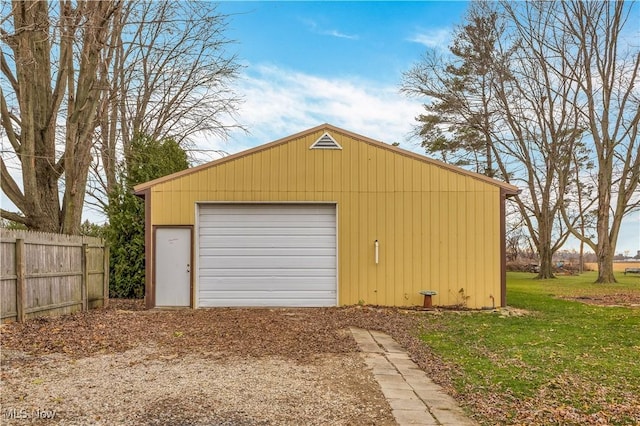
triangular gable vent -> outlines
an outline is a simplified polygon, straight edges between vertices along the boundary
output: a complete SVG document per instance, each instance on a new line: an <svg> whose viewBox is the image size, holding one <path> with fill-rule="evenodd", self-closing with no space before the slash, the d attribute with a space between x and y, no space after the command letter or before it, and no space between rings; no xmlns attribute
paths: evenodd
<svg viewBox="0 0 640 426"><path fill-rule="evenodd" d="M336 140L327 133L325 132L319 139L310 146L310 149L342 149L342 147L338 144Z"/></svg>

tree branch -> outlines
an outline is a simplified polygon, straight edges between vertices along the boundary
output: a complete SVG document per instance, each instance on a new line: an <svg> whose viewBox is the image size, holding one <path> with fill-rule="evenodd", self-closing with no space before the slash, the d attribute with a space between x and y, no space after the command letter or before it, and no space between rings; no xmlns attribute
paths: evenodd
<svg viewBox="0 0 640 426"><path fill-rule="evenodd" d="M7 62L4 53L0 48L0 69L10 83L13 89L18 97L20 92L19 85L17 80L13 74Z"/></svg>
<svg viewBox="0 0 640 426"><path fill-rule="evenodd" d="M2 126L4 129L8 139L12 146L15 152L18 154L20 153L21 145L19 138L19 135L15 132L12 124L14 120L11 113L9 112L4 94L4 92L0 86L0 117L2 122Z"/></svg>
<svg viewBox="0 0 640 426"><path fill-rule="evenodd" d="M25 217L17 213L8 211L3 209L0 209L0 217L8 220L26 225L28 225L28 219Z"/></svg>

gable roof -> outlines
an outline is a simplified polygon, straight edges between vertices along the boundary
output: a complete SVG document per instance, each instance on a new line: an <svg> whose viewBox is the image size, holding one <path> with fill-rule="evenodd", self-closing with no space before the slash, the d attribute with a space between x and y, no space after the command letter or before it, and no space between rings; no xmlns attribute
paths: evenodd
<svg viewBox="0 0 640 426"><path fill-rule="evenodd" d="M470 171L394 146L325 123L320 125L269 143L258 146L235 154L153 180L139 184L134 187L134 193L137 195L144 195L145 191L156 185L183 177L213 167L278 146L320 131L338 133L351 138L395 153L396 154L406 156L425 163L485 182L498 187L505 191L507 196L517 195L520 191L516 186Z"/></svg>

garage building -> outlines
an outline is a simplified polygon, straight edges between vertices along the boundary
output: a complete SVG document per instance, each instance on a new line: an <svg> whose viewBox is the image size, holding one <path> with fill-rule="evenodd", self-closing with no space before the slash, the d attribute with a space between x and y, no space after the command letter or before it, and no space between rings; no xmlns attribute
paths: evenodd
<svg viewBox="0 0 640 426"><path fill-rule="evenodd" d="M407 306L423 304L422 290L434 290L433 305L464 305L471 308L505 305L505 199L519 192L516 187L326 124L243 152L136 186L135 193L144 198L146 226L146 307L293 306L329 306L359 304Z"/></svg>

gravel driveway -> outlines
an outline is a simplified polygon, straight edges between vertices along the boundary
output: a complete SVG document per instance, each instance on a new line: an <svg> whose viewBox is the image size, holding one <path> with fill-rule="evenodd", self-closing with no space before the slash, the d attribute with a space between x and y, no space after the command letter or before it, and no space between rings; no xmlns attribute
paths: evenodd
<svg viewBox="0 0 640 426"><path fill-rule="evenodd" d="M176 357L162 355L153 347L141 347L117 354L100 355L74 360L64 355L47 355L38 359L14 359L3 371L3 424L25 424L21 419L11 420L8 410L13 409L19 414L34 417L55 413L53 421L62 424L140 424L206 425L214 424L237 425L272 424L393 424L388 405L371 375L365 371L358 354L334 354L301 363L277 357L252 358L191 355Z"/></svg>
<svg viewBox="0 0 640 426"><path fill-rule="evenodd" d="M174 425L335 424L394 424L390 408L372 374L367 370L346 327L375 321L392 323L397 316L375 313L366 316L359 308L307 309L222 309L187 311L155 311L133 310L140 307L116 302L111 308L58 318L33 320L23 324L2 325L2 424L25 424L24 417L36 424L170 424Z"/></svg>

